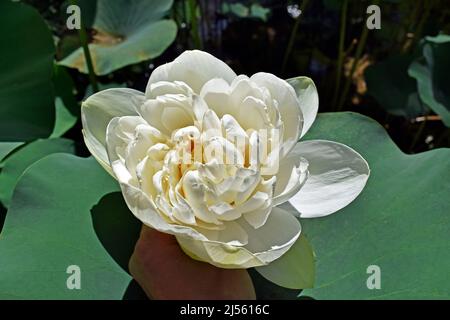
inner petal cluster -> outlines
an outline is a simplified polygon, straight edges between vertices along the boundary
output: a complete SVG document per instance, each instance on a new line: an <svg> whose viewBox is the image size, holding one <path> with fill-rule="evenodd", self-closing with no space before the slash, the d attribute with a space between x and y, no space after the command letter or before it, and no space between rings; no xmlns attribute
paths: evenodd
<svg viewBox="0 0 450 320"><path fill-rule="evenodd" d="M243 219L254 228L264 225L271 211L280 151L282 143L282 132L283 124L280 120L277 103L266 89L257 86L245 77L239 77L230 85L205 85L200 95L196 95L187 85L181 82L159 82L154 84L147 99L138 110L139 116L119 118L116 126L108 131L115 131L108 136L110 140L119 139L115 151L126 165L134 184L148 196L161 216L169 223L186 225L207 230L222 230L229 227L231 222ZM214 78L213 82L222 81Z"/></svg>

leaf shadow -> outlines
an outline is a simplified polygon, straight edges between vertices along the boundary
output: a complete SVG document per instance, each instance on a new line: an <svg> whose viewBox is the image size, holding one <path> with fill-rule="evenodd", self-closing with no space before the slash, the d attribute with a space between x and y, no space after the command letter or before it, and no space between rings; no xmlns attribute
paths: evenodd
<svg viewBox="0 0 450 320"><path fill-rule="evenodd" d="M104 247L111 256L125 271L129 273L128 268L128 263L140 234L141 226L141 222L135 218L128 208L120 192L116 192L105 195L91 210L92 219L96 235Z"/></svg>

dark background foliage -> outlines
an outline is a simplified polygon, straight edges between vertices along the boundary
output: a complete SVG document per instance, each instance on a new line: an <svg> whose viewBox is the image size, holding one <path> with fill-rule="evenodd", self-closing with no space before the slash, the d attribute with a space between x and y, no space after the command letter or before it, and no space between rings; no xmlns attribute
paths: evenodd
<svg viewBox="0 0 450 320"><path fill-rule="evenodd" d="M250 75L259 71L271 72L283 78L305 75L311 77L318 87L320 99L320 112L343 111L354 111L373 117L386 128L391 137L404 152L415 153L435 148L449 146L449 131L438 117L433 117L433 112L421 114L428 117L408 117L390 114L383 102L374 98L367 87L366 76L367 67L386 60L390 57L411 54L418 49L421 39L426 36L433 36L450 31L450 10L445 0L399 0L381 1L382 29L369 32L348 93L344 94L344 85L348 78L349 68L356 52L367 19L366 8L372 1L349 1L346 20L344 68L339 88L337 82L341 11L344 0L282 1L270 0L252 1L196 0L199 40L192 36L192 18L181 9L189 6L189 1L175 0L170 16L177 22L179 28L176 40L164 53L155 59L126 67L106 76L99 77L99 83L122 83L129 87L143 90L152 68L172 60L184 50L198 48L211 52L228 63L236 72ZM57 57L62 58L79 45L77 34L65 27L66 12L62 9L68 1L58 0L27 0L26 2L36 7L48 22L54 34L61 38L57 50ZM264 19L258 16L241 17L231 12L224 12L223 5L242 4L248 8L255 3L268 10ZM80 98L84 96L88 81L87 77L71 69ZM296 19L288 12L288 8L302 9L302 14ZM89 16L84 21L89 26L93 18ZM70 135L76 135L80 131L77 126ZM385 97L390 100L390 93L386 88ZM376 82L387 81L381 77ZM292 48L288 49L291 36ZM408 77L404 69L404 78ZM79 1L83 4L90 1ZM385 78L392 76L386 73ZM341 98L342 104L337 104ZM407 108L401 105L397 108ZM294 31L298 19L298 26Z"/></svg>

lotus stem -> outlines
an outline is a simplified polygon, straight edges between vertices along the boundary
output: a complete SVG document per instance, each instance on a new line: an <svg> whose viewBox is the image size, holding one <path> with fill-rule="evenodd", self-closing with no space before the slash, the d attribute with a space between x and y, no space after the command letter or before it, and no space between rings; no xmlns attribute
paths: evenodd
<svg viewBox="0 0 450 320"><path fill-rule="evenodd" d="M286 66L294 44L297 32L299 28L301 17L305 9L309 2L309 0L304 0L300 8L300 16L297 17L295 22L291 33L283 60L281 69L281 73L284 73Z"/></svg>
<svg viewBox="0 0 450 320"><path fill-rule="evenodd" d="M191 15L191 35L193 39L194 44L197 49L202 49L203 45L201 37L199 31L198 21L197 19L196 12L198 4L196 0L188 0L190 13Z"/></svg>
<svg viewBox="0 0 450 320"><path fill-rule="evenodd" d="M344 57L345 57L345 47L344 49L345 42L346 26L347 22L348 0L344 0L341 10L341 20L339 41L338 54L337 70L336 79L336 83L332 103L333 108L335 108L337 101L341 84L342 73Z"/></svg>
<svg viewBox="0 0 450 320"><path fill-rule="evenodd" d="M94 93L95 93L99 91L98 83L97 82L96 77L93 66L92 59L89 48L88 43L88 39L86 30L83 21L82 16L81 14L81 18L80 29L78 29L78 33L80 41L82 46L88 72L90 84L91 84ZM77 1L75 0L71 0L71 4L76 5L77 5Z"/></svg>
<svg viewBox="0 0 450 320"><path fill-rule="evenodd" d="M406 38L408 33L412 32L412 31L420 13L420 8L422 8L422 6L423 0L418 0L413 10L410 15L406 24L405 34L405 38ZM402 41L405 42L406 40ZM401 28L397 29L400 30L400 29Z"/></svg>
<svg viewBox="0 0 450 320"><path fill-rule="evenodd" d="M426 1L424 3L425 13L423 14L421 19L414 34L413 40L412 43L413 44L420 38L423 32L423 29L426 23L427 22L432 10L432 5L430 2ZM411 44L411 46L410 49L412 46Z"/></svg>
<svg viewBox="0 0 450 320"><path fill-rule="evenodd" d="M83 25L81 23L81 29L80 27L79 34L80 40L82 45L85 58L87 67L88 70L90 83L93 89L94 94L95 93L99 91L99 89L94 70L91 56L87 40L87 36L86 31Z"/></svg>

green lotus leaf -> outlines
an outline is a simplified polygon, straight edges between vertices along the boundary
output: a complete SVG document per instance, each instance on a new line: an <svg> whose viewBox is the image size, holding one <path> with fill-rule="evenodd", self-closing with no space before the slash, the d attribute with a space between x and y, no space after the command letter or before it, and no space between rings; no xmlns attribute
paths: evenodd
<svg viewBox="0 0 450 320"><path fill-rule="evenodd" d="M306 139L326 139L343 143L355 149L371 164L371 177L361 195L351 204L336 214L318 219L301 219L303 232L310 242L316 255L316 281L313 289L304 290L301 294L318 299L450 299L450 292L448 278L450 267L450 203L447 198L450 187L450 149L439 149L415 155L407 155L401 152L390 139L384 129L370 118L351 113L320 114ZM378 266L380 270L380 289L368 289L367 282L372 274L370 266Z"/></svg>
<svg viewBox="0 0 450 320"><path fill-rule="evenodd" d="M52 153L74 153L75 150L73 141L65 139L41 139L32 142L24 146L6 158L3 163L3 167L0 173L0 200L6 208L9 206L14 189L19 178L26 169L35 162Z"/></svg>
<svg viewBox="0 0 450 320"><path fill-rule="evenodd" d="M71 114L69 110L65 106L63 102L60 98L56 98L55 103L56 113L56 117L55 126L53 132L49 138L57 138L62 136L75 125L77 121L77 117Z"/></svg>
<svg viewBox="0 0 450 320"><path fill-rule="evenodd" d="M418 59L412 63L408 71L410 76L416 79L418 92L423 102L433 110L437 114L441 116L442 120L447 127L450 127L450 87L448 83L448 75L450 71L450 35L441 35L434 37L426 37L423 46L423 57Z"/></svg>
<svg viewBox="0 0 450 320"><path fill-rule="evenodd" d="M365 73L367 84L369 94L373 96L381 107L391 114L408 118L413 118L425 114L427 109L422 103L417 92L417 88L415 80L408 75L408 69L414 58L414 55L397 55L369 67Z"/></svg>
<svg viewBox="0 0 450 320"><path fill-rule="evenodd" d="M80 105L76 98L77 91L73 80L68 72L68 69L62 66L55 64L54 66L53 85L54 83L56 97L61 99L64 106L70 113L78 118L80 117ZM57 110L59 108L56 106Z"/></svg>
<svg viewBox="0 0 450 320"><path fill-rule="evenodd" d="M35 163L23 174L17 185L0 238L0 299L121 299L131 279L129 275L119 267L102 246L94 231L90 210L106 194L118 191L117 183L97 163L93 158L81 158L66 154L53 154ZM70 276L74 274L70 266L75 266L79 268L80 289L70 289Z"/></svg>
<svg viewBox="0 0 450 320"><path fill-rule="evenodd" d="M271 11L270 9L264 7L259 4L255 3L248 7L240 3L223 3L221 8L222 14L230 14L240 18L250 18L259 19L266 22Z"/></svg>
<svg viewBox="0 0 450 320"><path fill-rule="evenodd" d="M128 272L128 262L134 250L135 245L139 237L142 224L129 210L124 200L121 192L114 192L103 197L91 210L94 228L97 235L102 244L115 261L122 267L122 269Z"/></svg>
<svg viewBox="0 0 450 320"><path fill-rule="evenodd" d="M0 168L4 167L3 166L3 162L2 160L6 157L14 150L23 144L22 142L0 142Z"/></svg>
<svg viewBox="0 0 450 320"><path fill-rule="evenodd" d="M40 138L46 138L51 134L55 118L53 85L52 84L53 62L55 51L52 35L45 22L36 10L25 4L8 1L0 1L0 60L0 141L13 142L31 141Z"/></svg>
<svg viewBox="0 0 450 320"><path fill-rule="evenodd" d="M173 0L118 0L114 1L106 0L98 0L96 15L93 27L96 32L89 46L95 73L99 75L104 75L128 65L154 58L162 54L175 39L178 28L173 20L162 19L173 5ZM81 47L61 61L60 64L68 67L75 68L84 73L88 72L82 47Z"/></svg>

